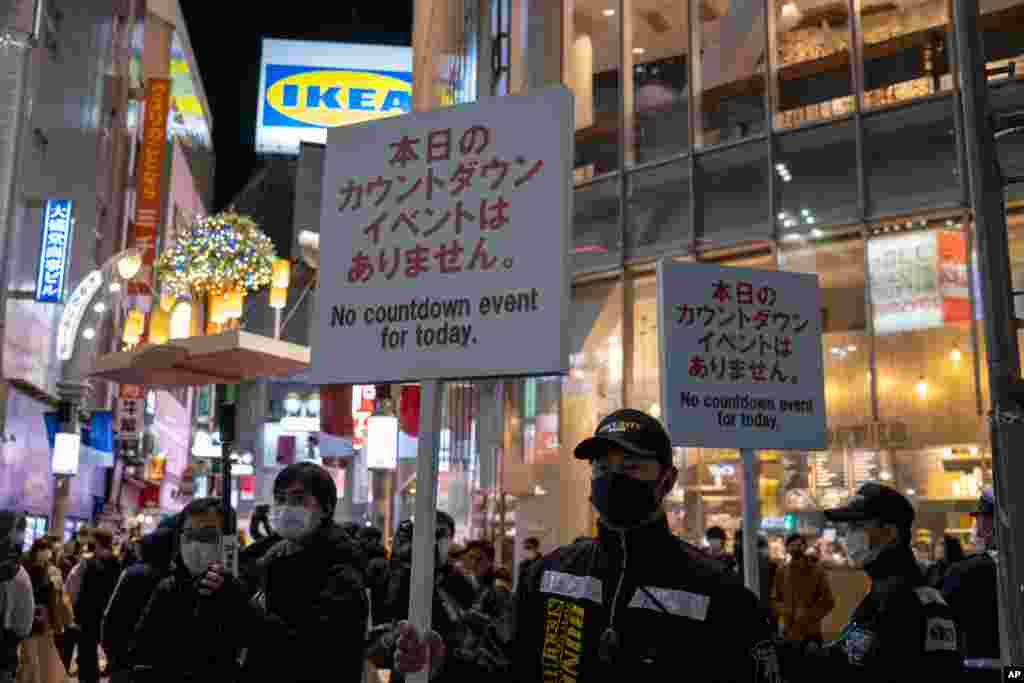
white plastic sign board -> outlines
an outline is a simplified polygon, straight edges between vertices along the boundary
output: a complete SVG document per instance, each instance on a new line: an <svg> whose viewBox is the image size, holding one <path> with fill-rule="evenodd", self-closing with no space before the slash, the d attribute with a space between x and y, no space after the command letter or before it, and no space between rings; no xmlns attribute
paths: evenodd
<svg viewBox="0 0 1024 683"><path fill-rule="evenodd" d="M568 236L571 214L572 95L560 85L528 95L486 99L470 104L329 130L323 184L318 334L312 350L315 381L363 384L482 377L554 374L567 372Z"/></svg>
<svg viewBox="0 0 1024 683"><path fill-rule="evenodd" d="M657 279L658 322L664 414L674 446L749 449L825 449L827 439L823 376L821 298L816 275L682 263L664 260L659 263Z"/></svg>

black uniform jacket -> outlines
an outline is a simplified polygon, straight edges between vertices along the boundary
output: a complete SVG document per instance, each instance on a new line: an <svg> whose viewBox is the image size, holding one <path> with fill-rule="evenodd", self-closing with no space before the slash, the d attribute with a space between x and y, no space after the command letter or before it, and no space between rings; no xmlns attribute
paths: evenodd
<svg viewBox="0 0 1024 683"><path fill-rule="evenodd" d="M664 517L649 525L623 534L603 526L597 539L582 539L534 563L518 590L512 655L517 683L679 680L681 671L700 666L702 683L777 682L777 662L770 644L771 630L753 593L744 588L735 577L699 550L673 536ZM605 632L612 625L615 636Z"/></svg>

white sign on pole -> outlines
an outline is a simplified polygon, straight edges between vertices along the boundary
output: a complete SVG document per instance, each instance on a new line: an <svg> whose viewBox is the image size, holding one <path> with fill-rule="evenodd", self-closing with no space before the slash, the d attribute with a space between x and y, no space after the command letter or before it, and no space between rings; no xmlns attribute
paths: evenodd
<svg viewBox="0 0 1024 683"><path fill-rule="evenodd" d="M559 86L523 96L488 98L472 104L330 129L326 154L321 228L322 268L318 291L320 319L312 367L318 382L370 383L563 373L567 370L568 236L571 214L572 95Z"/></svg>
<svg viewBox="0 0 1024 683"><path fill-rule="evenodd" d="M673 445L746 449L825 449L827 442L822 350L821 297L816 275L680 263L663 259L658 266L658 321L664 413Z"/></svg>

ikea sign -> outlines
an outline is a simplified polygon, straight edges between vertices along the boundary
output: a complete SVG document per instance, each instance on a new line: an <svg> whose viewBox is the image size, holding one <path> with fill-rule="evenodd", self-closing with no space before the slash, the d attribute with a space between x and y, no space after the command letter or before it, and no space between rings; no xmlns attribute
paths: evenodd
<svg viewBox="0 0 1024 683"><path fill-rule="evenodd" d="M256 153L298 154L300 142L326 143L326 132L329 128L379 119L410 112L412 107L412 48L278 40L264 40L261 64L260 99L257 112Z"/></svg>

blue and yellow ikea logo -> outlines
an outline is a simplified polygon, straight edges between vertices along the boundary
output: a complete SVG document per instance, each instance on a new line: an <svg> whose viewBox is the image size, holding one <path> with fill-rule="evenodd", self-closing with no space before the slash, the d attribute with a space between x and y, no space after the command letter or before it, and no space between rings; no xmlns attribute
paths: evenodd
<svg viewBox="0 0 1024 683"><path fill-rule="evenodd" d="M328 128L398 115L411 111L412 85L412 73L404 72L281 65L266 66L266 87L263 99L263 126Z"/></svg>

